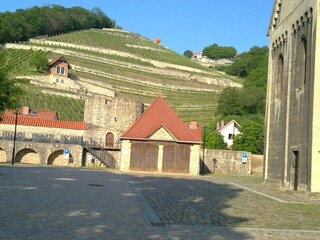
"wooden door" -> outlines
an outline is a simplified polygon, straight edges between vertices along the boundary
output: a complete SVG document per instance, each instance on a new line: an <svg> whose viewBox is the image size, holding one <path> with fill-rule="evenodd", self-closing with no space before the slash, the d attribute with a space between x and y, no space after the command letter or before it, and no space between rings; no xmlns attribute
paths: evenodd
<svg viewBox="0 0 320 240"><path fill-rule="evenodd" d="M158 150L159 148L157 144L143 142L139 142L137 143L132 143L131 148L131 149L130 170L137 171L157 171L158 159Z"/></svg>
<svg viewBox="0 0 320 240"><path fill-rule="evenodd" d="M190 146L186 144L169 144L164 146L163 153L163 166L162 170L163 172L184 173L189 173L190 159Z"/></svg>

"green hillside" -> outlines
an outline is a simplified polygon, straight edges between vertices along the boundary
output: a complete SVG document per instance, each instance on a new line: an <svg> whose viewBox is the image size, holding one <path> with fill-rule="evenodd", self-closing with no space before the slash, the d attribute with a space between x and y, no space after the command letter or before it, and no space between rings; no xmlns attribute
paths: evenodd
<svg viewBox="0 0 320 240"><path fill-rule="evenodd" d="M25 91L21 104L28 104L35 108L53 108L60 113L60 119L71 120L82 120L84 96L96 93L101 95L106 91L113 91L118 95L142 101L148 105L155 99L157 95L161 94L184 121L196 121L204 123L212 119L217 105L217 98L222 90L227 86L241 87L235 78L202 66L171 50L149 40L137 34L115 29L106 29L102 30L92 29L39 39L32 39L28 42L23 44L7 44L5 48L6 54L5 65L11 69L18 79L25 78L33 80L46 75L36 72L32 60L35 56L44 55L49 59L63 55L72 66L71 75L77 85L81 86L82 91L76 91L72 89L55 89L55 86L44 85L35 81L36 87L24 80L19 82Z"/></svg>

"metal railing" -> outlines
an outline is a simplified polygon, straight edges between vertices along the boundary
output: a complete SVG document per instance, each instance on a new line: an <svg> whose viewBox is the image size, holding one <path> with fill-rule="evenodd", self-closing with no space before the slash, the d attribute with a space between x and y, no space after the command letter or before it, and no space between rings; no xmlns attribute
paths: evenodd
<svg viewBox="0 0 320 240"><path fill-rule="evenodd" d="M32 133L31 138L26 136L26 134L21 132L17 132L16 135L16 141L28 141L42 143L57 143L68 144L83 145L83 137L81 136L63 135L59 135L61 136L57 137L56 138L54 134L48 134ZM1 136L0 134L0 139L11 141L13 141L14 137L14 132L8 131L3 131Z"/></svg>

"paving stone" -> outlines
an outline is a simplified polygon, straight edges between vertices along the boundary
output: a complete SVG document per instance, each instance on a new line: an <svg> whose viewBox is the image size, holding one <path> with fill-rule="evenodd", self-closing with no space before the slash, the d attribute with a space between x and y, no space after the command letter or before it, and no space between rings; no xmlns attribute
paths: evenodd
<svg viewBox="0 0 320 240"><path fill-rule="evenodd" d="M215 185L208 190L205 183L192 180L194 184L184 179L181 183L177 184L169 176L165 177L165 182L158 177L156 182L144 183L140 177L134 176L136 184L143 192L145 186L150 188L146 195L153 199L153 204L157 207L158 201L154 194L163 191L162 184L166 183L170 192L174 193L179 196L171 196L166 191L157 196L163 199L159 201L159 210L164 210L169 206L175 207L175 211L167 219L164 213L164 221L168 221L167 225L160 227L151 226L147 221L138 202L134 190L125 176L116 172L98 171L83 169L30 166L21 166L10 167L0 165L0 239L8 240L19 239L81 239L201 239L319 239L320 235L319 231L288 230L282 229L240 228L233 218L224 214L222 210L227 210L236 202L221 202L225 199L221 194L231 197L242 196L243 191L233 187L223 192L225 184ZM228 220L233 227L218 227ZM187 193L180 195L181 188L184 184ZM187 215L180 212L185 208L189 210ZM208 212L205 216L201 213L206 207ZM217 227L208 223L208 221L217 223ZM190 216L194 216L195 222L191 221ZM243 219L236 217L241 223ZM206 191L202 193L202 186ZM198 222L205 221L204 225ZM92 185L104 185L99 187Z"/></svg>

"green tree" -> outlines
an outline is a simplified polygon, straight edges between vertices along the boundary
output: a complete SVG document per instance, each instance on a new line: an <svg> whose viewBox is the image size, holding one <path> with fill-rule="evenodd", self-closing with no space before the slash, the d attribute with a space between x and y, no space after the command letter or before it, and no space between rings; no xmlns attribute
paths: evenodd
<svg viewBox="0 0 320 240"><path fill-rule="evenodd" d="M8 74L4 68L0 69L0 113L1 113L6 109L12 109L17 107L19 102L19 99L22 93L22 90L17 86L13 80L9 80L8 75Z"/></svg>
<svg viewBox="0 0 320 240"><path fill-rule="evenodd" d="M227 67L226 66L225 72L231 75L238 76L242 78L244 78L248 77L252 70L256 69L261 63L261 62L266 61L268 53L268 47L264 46L265 47L260 47L254 46L247 52L242 53L238 56L236 58L234 62L234 63Z"/></svg>
<svg viewBox="0 0 320 240"><path fill-rule="evenodd" d="M264 137L263 124L250 120L241 125L240 130L241 134L237 135L234 140L232 149L234 150L247 151L256 154L263 154L264 144Z"/></svg>
<svg viewBox="0 0 320 240"><path fill-rule="evenodd" d="M242 88L239 92L240 97L239 98L239 103L244 113L249 114L264 114L265 110L265 103L266 93L264 88L260 87L252 87L248 88Z"/></svg>
<svg viewBox="0 0 320 240"><path fill-rule="evenodd" d="M214 129L208 128L206 134L206 141L205 148L208 149L226 149L227 147L227 143L224 142L223 136L215 131Z"/></svg>
<svg viewBox="0 0 320 240"><path fill-rule="evenodd" d="M36 70L39 72L43 72L47 70L49 68L48 61L47 57L41 52L40 52L36 54L32 57L31 62L31 64L35 66Z"/></svg>
<svg viewBox="0 0 320 240"><path fill-rule="evenodd" d="M41 35L50 35L85 29L96 28L111 28L115 27L115 21L107 17L99 8L95 8L90 11L80 7L65 8L65 7L57 5L49 5L42 7L34 7L27 9L17 9L16 12L8 12L0 13L0 43L23 41L25 41L29 38Z"/></svg>
<svg viewBox="0 0 320 240"><path fill-rule="evenodd" d="M219 59L226 58L231 59L229 58L234 58L237 53L236 49L233 47L219 46L218 44L214 44L204 48L202 52L204 57L205 56L206 56L211 59Z"/></svg>
<svg viewBox="0 0 320 240"><path fill-rule="evenodd" d="M235 88L228 87L224 89L219 97L218 102L218 106L216 110L216 114L219 116L236 115L242 115L243 111L240 100L240 90Z"/></svg>
<svg viewBox="0 0 320 240"><path fill-rule="evenodd" d="M183 54L183 56L187 57L187 58L191 59L193 55L193 52L190 50L186 50Z"/></svg>

